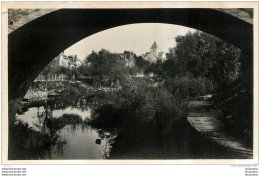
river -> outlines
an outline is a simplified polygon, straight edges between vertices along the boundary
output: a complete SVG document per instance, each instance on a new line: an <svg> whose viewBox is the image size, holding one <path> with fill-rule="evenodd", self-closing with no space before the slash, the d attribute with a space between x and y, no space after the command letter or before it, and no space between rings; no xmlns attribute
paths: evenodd
<svg viewBox="0 0 260 176"><path fill-rule="evenodd" d="M152 128L144 128L132 127L124 124L125 128L116 127L110 128L110 126L114 126L114 122L107 124L102 127L93 126L90 122L95 111L91 103L89 103L84 99L48 99L24 104L17 113L15 124L21 124L12 128L19 132L9 138L12 144L9 153L10 159L56 159L60 160L77 159L189 159L236 158L236 156L231 154L223 149L205 139L205 138L198 134L186 123L186 119L182 119L165 132ZM110 109L108 109L107 113L110 113Z"/></svg>
<svg viewBox="0 0 260 176"><path fill-rule="evenodd" d="M94 128L89 125L83 123L91 118L91 108L84 104L79 105L80 101L76 102L71 102L70 104L66 104L62 101L44 100L44 103L39 103L37 107L33 107L25 108L17 114L16 118L29 125L33 130L43 133L50 133L50 129L44 124L45 118L57 120L62 118L64 115L71 116L76 116L82 118L82 123L70 124L66 124L61 128L56 129L52 129L55 133L55 135L59 137L56 142L42 159L103 159L110 156L109 155L110 146L104 137L101 139L99 130ZM51 103L48 102L51 101Z"/></svg>

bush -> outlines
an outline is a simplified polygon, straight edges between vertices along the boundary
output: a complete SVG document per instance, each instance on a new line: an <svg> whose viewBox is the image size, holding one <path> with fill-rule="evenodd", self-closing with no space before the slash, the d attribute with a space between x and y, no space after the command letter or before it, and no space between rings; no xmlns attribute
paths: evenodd
<svg viewBox="0 0 260 176"><path fill-rule="evenodd" d="M81 96L81 92L80 89L77 84L70 84L70 82L68 86L67 84L65 88L61 93L62 94L69 94L70 96L77 97Z"/></svg>
<svg viewBox="0 0 260 176"><path fill-rule="evenodd" d="M153 87L154 83L152 80L144 79L130 79L123 83L122 87L119 91L115 92L111 92L102 94L99 99L94 101L99 101L98 105L95 110L93 115L92 124L107 125L112 123L114 127L116 126L121 128L132 127L140 127L155 126L159 129L163 129L172 124L185 115L187 104L179 95L173 95L163 87Z"/></svg>
<svg viewBox="0 0 260 176"><path fill-rule="evenodd" d="M210 80L206 78L200 78L202 77L194 78L189 76L186 76L182 77L174 77L176 78L166 80L164 85L168 90L174 94L178 92L182 98L186 99L187 98L193 98L197 96L200 96L209 94L213 93L216 88L216 84Z"/></svg>

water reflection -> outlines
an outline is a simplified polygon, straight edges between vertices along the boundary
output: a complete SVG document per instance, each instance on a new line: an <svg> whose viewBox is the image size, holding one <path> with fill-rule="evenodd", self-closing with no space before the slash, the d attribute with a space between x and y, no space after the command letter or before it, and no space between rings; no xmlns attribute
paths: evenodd
<svg viewBox="0 0 260 176"><path fill-rule="evenodd" d="M82 125L68 125L57 132L60 136L60 140L52 152L52 156L50 157L57 159L93 159L104 158L104 156L106 156L109 151L109 149L104 150L106 148L108 144L103 139L100 144L101 145L96 144L95 140L99 138L97 131L88 126Z"/></svg>
<svg viewBox="0 0 260 176"><path fill-rule="evenodd" d="M46 100L29 104L24 105L18 112L16 116L16 120L21 120L23 124L27 124L33 131L40 132L41 134L45 134L51 138L51 136L55 136L52 146L49 150L43 157L33 159L103 159L109 157L109 153L111 148L109 141L111 137L106 133L100 132L100 130L92 128L85 123L90 119L91 115L91 108L87 105L85 101L81 100L69 102L65 102L60 100L46 99Z"/></svg>
<svg viewBox="0 0 260 176"><path fill-rule="evenodd" d="M16 117L17 121L10 127L11 134L9 142L9 159L104 159L178 159L219 158L237 158L232 154L214 144L209 142L195 132L187 123L185 119L178 121L166 131L161 130L156 126L152 126L144 127L134 122L136 118L132 121L127 121L123 115L128 115L132 118L131 113L127 114L123 111L118 111L121 113L117 113L109 106L99 106L99 109L95 107L95 102L89 103L81 99L77 100L55 99L48 99L24 104L18 112ZM93 122L94 117L98 117L99 121Z"/></svg>

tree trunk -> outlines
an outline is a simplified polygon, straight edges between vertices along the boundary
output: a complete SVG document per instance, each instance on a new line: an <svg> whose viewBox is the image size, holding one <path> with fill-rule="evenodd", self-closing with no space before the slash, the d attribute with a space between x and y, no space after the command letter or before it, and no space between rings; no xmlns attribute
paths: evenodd
<svg viewBox="0 0 260 176"><path fill-rule="evenodd" d="M205 71L203 74L203 95L205 95L206 91L206 84L205 75Z"/></svg>
<svg viewBox="0 0 260 176"><path fill-rule="evenodd" d="M46 79L45 83L44 92L47 92L47 84L48 80Z"/></svg>

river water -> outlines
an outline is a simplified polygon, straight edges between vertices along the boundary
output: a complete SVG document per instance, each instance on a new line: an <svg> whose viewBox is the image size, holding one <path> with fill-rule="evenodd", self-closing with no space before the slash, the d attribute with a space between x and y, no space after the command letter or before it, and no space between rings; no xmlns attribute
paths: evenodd
<svg viewBox="0 0 260 176"><path fill-rule="evenodd" d="M110 146L105 138L100 136L99 130L92 127L83 123L79 123L75 124L66 124L61 128L53 130L58 137L57 141L42 159L103 159L110 156L109 155ZM50 129L44 125L44 121L46 117L50 119L61 119L63 115L72 116L76 116L81 118L83 122L88 120L91 116L91 108L86 105L81 104L73 102L70 104L66 104L62 102L53 102L48 105L48 101L44 99L44 103L39 103L37 107L32 107L26 108L21 112L16 114L16 118L29 125L34 131L50 133Z"/></svg>
<svg viewBox="0 0 260 176"><path fill-rule="evenodd" d="M167 133L158 131L155 129L146 129L135 127L129 127L125 129L115 128L104 129L95 127L90 122L95 111L91 103L87 103L86 100L80 99L74 100L49 99L24 104L16 114L16 124L22 123L15 128L18 132L10 138L9 147L15 147L9 153L10 159L56 159L60 160L71 159L159 159L192 159L235 158L237 157L214 144L206 140L189 126L185 119L181 120L174 125ZM113 123L111 123L105 126L113 126ZM25 127L27 123L29 127Z"/></svg>

